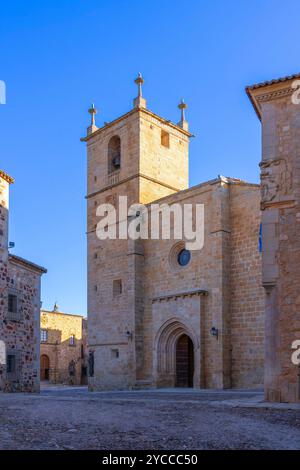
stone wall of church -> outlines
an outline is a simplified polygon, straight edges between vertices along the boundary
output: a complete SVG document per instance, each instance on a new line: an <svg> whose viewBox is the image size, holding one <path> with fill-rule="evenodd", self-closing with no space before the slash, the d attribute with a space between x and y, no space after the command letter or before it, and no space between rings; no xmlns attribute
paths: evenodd
<svg viewBox="0 0 300 470"><path fill-rule="evenodd" d="M144 380L157 379L157 384L164 382L157 372L157 341L163 324L173 321L180 322L194 335L195 352L199 369L195 377L195 386L207 388L225 388L233 386L247 387L261 385L263 372L263 294L260 275L260 257L258 249L259 225L260 220L259 207L259 186L230 183L216 180L164 198L160 203L202 203L205 208L205 236L203 249L192 251L191 262L182 269L173 258L176 254L176 242L169 240L149 240L144 243L144 279L145 299L144 322ZM218 339L210 334L212 326L219 331ZM206 291L198 297L194 295L196 290ZM166 375L166 382L171 378Z"/></svg>
<svg viewBox="0 0 300 470"><path fill-rule="evenodd" d="M88 194L91 195L103 190L120 181L126 182L128 178L136 176L139 170L138 160L139 148L139 117L137 112L129 115L124 119L115 120L114 125L107 125L101 134L96 135L88 143L87 153L88 161ZM109 173L108 154L108 147L110 139L115 136L120 137L121 157L121 166L119 170L115 171L113 176Z"/></svg>
<svg viewBox="0 0 300 470"><path fill-rule="evenodd" d="M166 196L178 191L183 190L188 188L188 165L189 137L176 128L151 113L140 113L140 148L139 171L144 176L140 181L139 202L144 203L148 203Z"/></svg>
<svg viewBox="0 0 300 470"><path fill-rule="evenodd" d="M231 214L231 235L230 239L231 253L230 270L231 280L230 284L231 328L232 387L257 387L263 385L264 365L264 290L262 286L261 263L261 254L259 250L259 235L261 218L260 209L260 192L257 185L234 186L233 184L230 188Z"/></svg>
<svg viewBox="0 0 300 470"><path fill-rule="evenodd" d="M129 249L128 240L99 240L94 233L89 233L89 258L88 277L89 281L88 290L89 294L88 307L88 342L90 351L94 354L95 367L93 377L88 378L90 389L105 388L123 388L135 386L135 361L134 342L127 336L127 332L134 332L135 322L134 300L135 296L133 284L133 273L129 271L129 265L134 254ZM115 285L120 285L116 290Z"/></svg>
<svg viewBox="0 0 300 470"><path fill-rule="evenodd" d="M134 387L137 379L145 374L142 368L143 332L143 257L138 248L128 240L98 240L96 233L96 226L99 221L96 211L99 204L108 203L118 206L118 196L128 196L128 206L133 203L148 202L173 193L178 189L186 187L188 174L188 135L166 121L145 110L135 109L95 132L88 140L88 195L87 199L88 217L88 344L95 363L93 376L89 377L89 386L91 390L101 388L121 388ZM121 138L121 165L119 169L110 173L108 167L108 151L110 139L116 136ZM168 131L171 142L170 149L161 145L161 130ZM121 285L121 294L114 290L114 285ZM170 166L177 164L176 170L166 171ZM153 159L154 153L158 160Z"/></svg>
<svg viewBox="0 0 300 470"><path fill-rule="evenodd" d="M195 357L194 386L206 388L250 387L261 386L263 373L263 338L264 332L263 309L263 292L261 287L260 264L261 259L258 247L260 217L259 204L259 186L218 179L160 199L159 203L204 204L204 247L191 252L191 262L185 267L180 267L176 261L177 245L182 247L182 242L171 240L147 240L141 243L118 240L94 241L94 251L89 251L89 270L90 282L89 312L93 312L89 319L89 345L94 354L95 370L89 381L90 389L107 388L125 388L149 386L175 386L174 362L163 365L162 358L164 345L159 336L187 333L193 340ZM114 283L118 279L122 284L122 290L118 295L114 295ZM210 335L212 326L218 330L218 337ZM98 272L106 268L100 285ZM174 357L174 350L170 356Z"/></svg>
<svg viewBox="0 0 300 470"><path fill-rule="evenodd" d="M254 289L254 276L260 282L257 272L259 260L257 248L259 228L258 187L222 177L188 189L188 142L190 135L176 126L145 109L135 109L86 137L88 157L88 340L93 366L89 381L89 390L130 388L148 386L175 385L174 359L175 355L175 341L179 334L187 334L194 344L195 362L194 387L227 388L233 386L254 386L261 380L254 376L253 364L256 360L261 375L262 347L253 353L261 333L261 312L254 301L244 310L243 294L249 300L253 294L261 295L261 288ZM191 260L186 267L180 267L177 262L178 248L185 245L173 240L151 239L140 242L116 239L99 240L95 231L100 218L96 208L103 202L118 206L118 196L128 196L128 203L204 204L205 218L204 224L205 238L203 249L192 251ZM121 138L121 167L110 174L108 168L109 142L115 135ZM242 337L246 342L247 353L241 357L239 329L242 324L246 327ZM243 233L246 237L241 262L238 243ZM248 199L244 194L246 188L257 195ZM244 294L239 291L240 282L245 282L249 275L249 283L243 286ZM238 193L243 214L239 222ZM114 229L114 221L107 221L107 230ZM245 372L250 363L249 378ZM253 332L258 326L259 330L255 336ZM249 212L248 230L246 217ZM250 274L249 265L255 274Z"/></svg>

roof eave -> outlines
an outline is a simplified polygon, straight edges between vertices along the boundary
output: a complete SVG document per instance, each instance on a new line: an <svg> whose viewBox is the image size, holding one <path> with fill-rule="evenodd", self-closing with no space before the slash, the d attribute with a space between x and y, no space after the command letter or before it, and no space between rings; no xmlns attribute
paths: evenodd
<svg viewBox="0 0 300 470"><path fill-rule="evenodd" d="M259 83L249 86L246 87L246 92L252 104L259 119L261 120L261 110L259 105L256 99L256 95L258 95L262 89L279 86L286 83L287 82L295 80L300 79L300 73L299 73L291 75Z"/></svg>
<svg viewBox="0 0 300 470"><path fill-rule="evenodd" d="M0 177L2 178L10 184L14 183L14 178L13 178L7 174L7 173L2 170L0 170Z"/></svg>
<svg viewBox="0 0 300 470"><path fill-rule="evenodd" d="M27 268L38 272L42 274L43 274L47 273L47 269L34 263L16 255L10 254L9 255L9 260L15 263L16 264L24 266L22 267L27 267Z"/></svg>
<svg viewBox="0 0 300 470"><path fill-rule="evenodd" d="M261 112L256 100L255 99L252 93L252 87L246 87L246 89L245 89L248 96L258 117L261 122Z"/></svg>

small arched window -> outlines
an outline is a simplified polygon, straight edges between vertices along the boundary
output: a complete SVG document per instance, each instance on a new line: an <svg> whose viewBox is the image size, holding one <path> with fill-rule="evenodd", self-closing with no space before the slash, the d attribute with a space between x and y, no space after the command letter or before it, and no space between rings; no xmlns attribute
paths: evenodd
<svg viewBox="0 0 300 470"><path fill-rule="evenodd" d="M114 136L109 140L108 147L108 172L109 174L120 169L121 165L121 141L119 136Z"/></svg>

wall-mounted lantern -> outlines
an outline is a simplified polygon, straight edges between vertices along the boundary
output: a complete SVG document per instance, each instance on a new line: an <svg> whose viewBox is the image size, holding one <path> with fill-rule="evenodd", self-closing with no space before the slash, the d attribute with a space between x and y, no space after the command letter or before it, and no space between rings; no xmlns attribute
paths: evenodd
<svg viewBox="0 0 300 470"><path fill-rule="evenodd" d="M217 338L218 340L218 335L219 333L217 328L213 326L210 331L211 336L213 336Z"/></svg>
<svg viewBox="0 0 300 470"><path fill-rule="evenodd" d="M133 333L127 330L126 332L126 336L128 340L132 340L133 338Z"/></svg>

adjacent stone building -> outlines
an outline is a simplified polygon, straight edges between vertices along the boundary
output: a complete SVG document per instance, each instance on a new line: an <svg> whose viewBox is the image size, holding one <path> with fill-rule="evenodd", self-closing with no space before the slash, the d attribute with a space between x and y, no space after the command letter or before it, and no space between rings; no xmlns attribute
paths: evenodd
<svg viewBox="0 0 300 470"><path fill-rule="evenodd" d="M247 88L247 92L262 123L261 199L263 246L263 260L262 279L265 290L265 310L266 314L265 333L266 352L265 357L265 394L267 401L300 402L300 370L297 361L292 361L293 346L299 348L300 344L300 90L300 74L258 84Z"/></svg>
<svg viewBox="0 0 300 470"><path fill-rule="evenodd" d="M83 316L60 312L56 303L52 311L41 311L41 363L40 376L42 381L48 381L55 384L82 385L87 383L87 321Z"/></svg>
<svg viewBox="0 0 300 470"><path fill-rule="evenodd" d="M136 81L140 90L131 111L98 129L95 124L95 107L91 108L92 121L86 137L88 166L87 223L88 253L88 310L89 390L173 386L211 388L246 387L262 387L264 368L264 296L261 277L261 254L259 250L260 214L260 190L259 185L221 176L193 187L188 187L189 141L191 137L184 113L186 104L180 103L181 121L175 124L148 110L141 92L143 80L140 75ZM204 245L201 250L187 250L186 239L130 239L100 240L96 232L100 218L97 209L103 203L117 208L120 219L116 224L119 234L123 223L119 204L119 196L128 196L128 206L140 202L148 207L152 203L173 205L204 204ZM128 217L129 221L139 215L139 210L135 215ZM175 222L171 217L171 228Z"/></svg>
<svg viewBox="0 0 300 470"><path fill-rule="evenodd" d="M39 354L40 322L39 318L40 310L40 291L41 275L47 271L43 268L22 258L8 253L9 192L9 186L14 180L4 172L0 170L0 391L34 392L39 391Z"/></svg>

